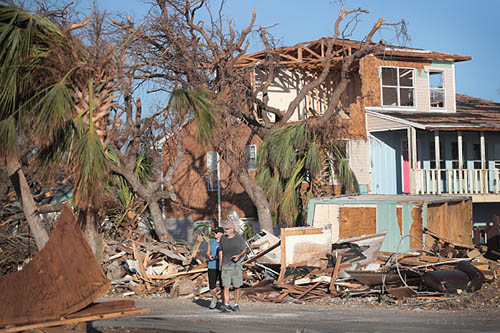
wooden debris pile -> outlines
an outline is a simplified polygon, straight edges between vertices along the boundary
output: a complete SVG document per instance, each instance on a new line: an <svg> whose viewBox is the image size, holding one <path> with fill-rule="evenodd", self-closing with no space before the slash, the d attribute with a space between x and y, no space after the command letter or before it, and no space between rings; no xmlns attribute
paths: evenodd
<svg viewBox="0 0 500 333"><path fill-rule="evenodd" d="M244 296L256 301L284 302L318 301L335 298L345 299L366 296L373 296L391 303L405 302L410 299L414 301L441 301L462 294L475 294L485 283L497 287L500 270L500 261L487 260L482 253L482 249L457 244L433 234L435 241L434 246L429 251L417 250L402 254L377 251L375 259L367 263L365 254L370 253L369 246L356 246L356 242L351 243L350 247L335 249L324 257L321 266L293 265L281 270L280 278L255 281L256 274L251 275L255 280L247 280L249 287L244 289ZM249 272L255 267L248 267Z"/></svg>
<svg viewBox="0 0 500 333"><path fill-rule="evenodd" d="M196 296L208 291L206 274L207 268L207 263L202 261L198 256L201 244L205 241L203 237L199 236L192 250L186 243L171 241L159 242L143 235L134 240L129 240L119 243L108 241L104 266L105 272L113 287L112 293L124 296L134 295L141 296L159 294L166 294L174 297L187 295Z"/></svg>
<svg viewBox="0 0 500 333"><path fill-rule="evenodd" d="M266 235L259 242L249 242L250 255L244 263L244 279L243 296L251 300L265 302L321 302L335 299L344 300L363 297L375 297L390 303L407 302L411 299L416 302L445 300L458 294L473 294L482 288L484 284L498 285L500 272L500 262L483 257L483 249L455 243L433 234L434 244L429 250L414 250L403 253L381 252L380 248L386 233L365 236L330 245L332 249L323 255L300 263L289 263L290 249L285 248L292 245L295 236L295 245L303 245L299 236L309 239L317 235L316 245L322 245L319 232L308 229L281 232L291 238ZM143 296L156 295L175 297L208 297L207 265L205 253L199 249L209 239L199 236L192 249L185 243L171 241L157 242L145 236L119 243L108 242L109 252L105 264L105 270L113 286L114 294Z"/></svg>

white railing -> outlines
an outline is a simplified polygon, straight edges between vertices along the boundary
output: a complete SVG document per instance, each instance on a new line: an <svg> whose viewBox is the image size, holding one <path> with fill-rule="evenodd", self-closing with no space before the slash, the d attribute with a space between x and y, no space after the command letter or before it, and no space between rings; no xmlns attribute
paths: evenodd
<svg viewBox="0 0 500 333"><path fill-rule="evenodd" d="M417 194L497 194L500 192L499 175L499 169L418 169L413 171L415 179L416 191Z"/></svg>

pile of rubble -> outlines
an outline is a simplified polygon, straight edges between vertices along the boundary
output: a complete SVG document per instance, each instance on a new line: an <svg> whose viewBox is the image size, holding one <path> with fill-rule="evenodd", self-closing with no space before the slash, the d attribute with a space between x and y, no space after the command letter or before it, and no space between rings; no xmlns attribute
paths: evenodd
<svg viewBox="0 0 500 333"><path fill-rule="evenodd" d="M103 268L113 287L110 293L114 295L128 296L133 295L141 296L158 294L163 295L168 294L174 297L187 295L196 296L208 291L206 274L207 268L207 263L201 261L199 254L199 248L205 240L202 236L199 236L195 245L192 250L186 243L171 241L158 242L145 235L143 235L134 240L130 239L120 243L111 241L107 241Z"/></svg>
<svg viewBox="0 0 500 333"><path fill-rule="evenodd" d="M384 252L379 250L385 234L370 235L333 244L331 251L316 260L308 260L315 265L287 264L283 257L281 239L265 233L248 241L249 255L245 263L243 296L250 300L262 302L324 302L331 303L332 299L344 302L349 299L360 298L382 300L388 304L401 304L412 305L431 304L438 307L458 297L463 298L462 304L471 303L466 299L480 298L482 292L489 295L481 300L499 306L498 288L500 269L500 261L483 257L485 248L465 247L446 240L427 230L427 234L435 240L433 247L426 250L414 250L403 253ZM131 296L129 295L195 298L209 297L208 290L206 254L199 249L208 238L199 236L192 249L185 243L172 241L157 242L144 235L136 239L118 243L108 242L107 258L104 265L105 271L113 286L112 295ZM496 296L490 297L492 290L496 290Z"/></svg>

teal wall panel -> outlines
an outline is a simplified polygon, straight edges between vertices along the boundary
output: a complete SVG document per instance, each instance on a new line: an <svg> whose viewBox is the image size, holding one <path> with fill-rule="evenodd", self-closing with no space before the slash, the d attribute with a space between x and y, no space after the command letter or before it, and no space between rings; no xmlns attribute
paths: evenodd
<svg viewBox="0 0 500 333"><path fill-rule="evenodd" d="M413 222L412 218L411 213L413 207L413 203L403 203L402 208L402 231L403 239L399 248L398 250L397 247L394 251L404 252L409 250L410 248L410 237L404 237L411 234L410 233L411 226Z"/></svg>
<svg viewBox="0 0 500 333"><path fill-rule="evenodd" d="M383 245L382 243L381 251L395 251L401 239L399 228L397 220L396 209L396 204L389 202L382 203L377 203L377 232L382 232L380 231L386 230L386 235Z"/></svg>

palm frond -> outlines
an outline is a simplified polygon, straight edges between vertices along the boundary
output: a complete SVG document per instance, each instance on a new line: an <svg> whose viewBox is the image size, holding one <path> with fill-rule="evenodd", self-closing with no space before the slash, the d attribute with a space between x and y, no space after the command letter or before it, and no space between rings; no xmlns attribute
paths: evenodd
<svg viewBox="0 0 500 333"><path fill-rule="evenodd" d="M346 193L355 193L359 192L359 184L355 175L351 168L350 168L348 160L345 158L345 154L342 148L337 145L332 145L331 149L333 154L335 158L337 173L337 179L340 184L345 188Z"/></svg>
<svg viewBox="0 0 500 333"><path fill-rule="evenodd" d="M37 136L45 141L52 142L54 141L53 130L62 127L71 111L73 107L73 100L66 85L62 82L58 82L58 83L49 88L46 94L42 96L36 105L39 109L35 127Z"/></svg>
<svg viewBox="0 0 500 333"><path fill-rule="evenodd" d="M281 219L285 222L287 226L293 226L299 214L299 208L300 204L299 195L299 188L305 178L304 166L305 162L305 158L301 158L298 162L293 172L287 182L284 189L282 198L279 204L280 208L280 215Z"/></svg>
<svg viewBox="0 0 500 333"><path fill-rule="evenodd" d="M75 193L75 197L78 202L85 204L94 200L101 193L107 177L108 171L106 156L99 137L93 129L89 129L86 133L79 138L74 147L70 163L74 166L73 171L76 180Z"/></svg>
<svg viewBox="0 0 500 333"><path fill-rule="evenodd" d="M295 132L293 138L293 145L296 150L300 151L304 151L310 143L309 136L306 129L305 122L303 122L298 124L295 128Z"/></svg>
<svg viewBox="0 0 500 333"><path fill-rule="evenodd" d="M310 172L311 177L315 177L321 170L322 160L323 162L323 157L319 148L316 142L312 142L306 154L305 164L305 168Z"/></svg>
<svg viewBox="0 0 500 333"><path fill-rule="evenodd" d="M145 152L140 152L139 156L137 157L135 170L134 171L134 175L143 185L147 185L148 183L154 175L153 166L153 159L149 156L144 153Z"/></svg>
<svg viewBox="0 0 500 333"><path fill-rule="evenodd" d="M276 213L280 201L282 196L283 190L282 184L278 174L276 173L271 179L267 188L267 193L266 191L271 206L271 210Z"/></svg>
<svg viewBox="0 0 500 333"><path fill-rule="evenodd" d="M258 150L257 157L257 165L259 172L258 170L259 173L261 169L263 170L268 169L268 165L269 165L268 161L269 157L269 142L266 140L264 140Z"/></svg>
<svg viewBox="0 0 500 333"><path fill-rule="evenodd" d="M282 158L278 167L279 172L282 178L286 179L289 178L292 172L296 165L297 154L293 146L292 147L291 145L287 147L285 154Z"/></svg>
<svg viewBox="0 0 500 333"><path fill-rule="evenodd" d="M175 114L176 126L181 126L185 121L195 117L197 121L197 126L196 137L197 141L206 144L212 141L213 137L213 132L218 120L212 100L212 95L208 90L198 89L193 90L183 89L174 89L170 97L168 104L168 109Z"/></svg>
<svg viewBox="0 0 500 333"><path fill-rule="evenodd" d="M258 184L261 188L266 189L271 180L271 172L269 168L264 168L266 169L261 170L257 173L256 180L257 186Z"/></svg>

